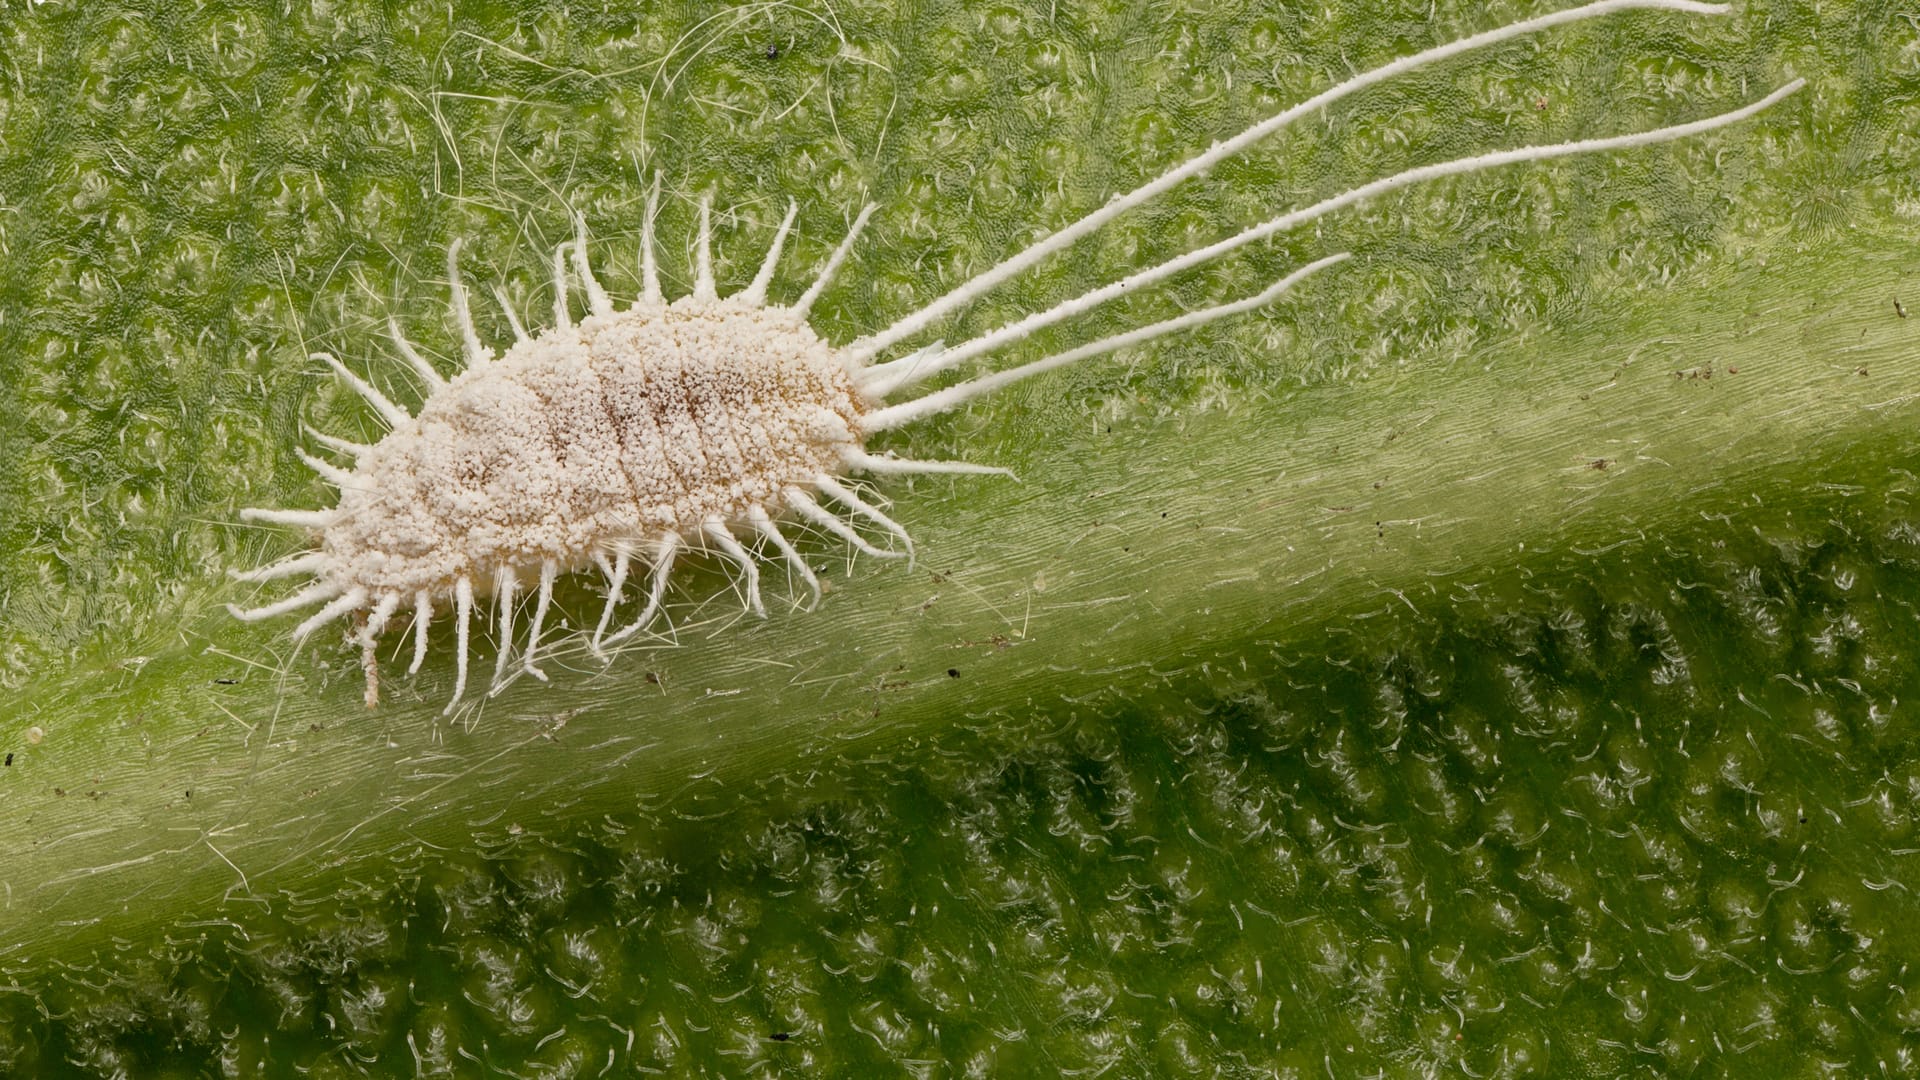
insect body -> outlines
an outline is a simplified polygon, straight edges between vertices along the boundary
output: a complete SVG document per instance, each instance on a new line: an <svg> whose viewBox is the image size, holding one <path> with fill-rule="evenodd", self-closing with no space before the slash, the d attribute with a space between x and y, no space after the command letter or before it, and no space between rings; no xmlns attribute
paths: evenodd
<svg viewBox="0 0 1920 1080"><path fill-rule="evenodd" d="M755 553L778 555L819 598L816 576L780 529L795 517L878 557L911 553L908 532L842 482L849 473L997 473L1005 470L963 462L914 461L870 454L865 445L873 435L961 405L1016 380L1271 304L1302 279L1348 257L1338 253L1307 264L1255 294L900 401L888 401L931 378L1135 290L1352 204L1427 179L1529 161L1670 141L1745 119L1800 88L1798 80L1743 108L1691 123L1625 135L1499 151L1416 168L1354 187L950 348L939 342L882 360L949 313L1135 207L1332 101L1421 65L1555 25L1637 7L1716 15L1726 8L1687 0L1602 0L1449 43L1354 77L1208 150L1002 262L875 334L838 346L819 338L806 320L812 305L842 264L874 207L865 207L812 285L790 306L767 306L766 293L798 209L791 205L752 284L733 296L718 296L711 268L709 206L702 202L694 291L669 303L660 289L652 239L658 184L649 197L642 249L643 296L618 311L589 267L585 222L553 255L554 325L530 336L514 321L516 341L498 357L478 339L458 269L458 241L448 249L453 318L461 333L466 369L448 380L391 325L396 350L431 391L417 416L408 414L330 355L315 354L384 415L392 431L372 447L315 436L354 461L351 469L302 454L342 495L330 511L244 509L242 518L315 530L318 549L238 576L255 582L308 573L316 580L287 599L235 615L254 621L322 604L293 631L297 641L343 615L357 618L371 705L377 697L376 641L403 608L411 609L415 639L411 672L425 660L434 613L452 607L458 669L450 711L465 692L475 595L491 592L499 623L494 685L511 663L517 593L527 579L537 591L520 670L545 679L535 661L558 575L598 566L608 582L608 601L588 643L596 653L646 627L658 615L675 559L690 549L715 553L736 567L750 609L764 614ZM639 615L609 634L635 560L651 574ZM570 276L585 294L588 314L576 323L569 307ZM854 524L889 533L896 543L883 550Z"/></svg>

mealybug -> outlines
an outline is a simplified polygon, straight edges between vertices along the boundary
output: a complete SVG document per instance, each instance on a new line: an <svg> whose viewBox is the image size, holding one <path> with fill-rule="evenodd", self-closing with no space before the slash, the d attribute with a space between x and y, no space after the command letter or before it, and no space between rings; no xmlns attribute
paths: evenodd
<svg viewBox="0 0 1920 1080"><path fill-rule="evenodd" d="M1726 6L1682 0L1605 0L1504 26L1409 56L1349 79L1215 146L1008 258L884 329L840 346L824 340L808 325L809 310L843 262L874 207L865 206L810 287L793 305L767 306L766 292L798 209L791 204L751 285L729 297L718 296L711 266L709 205L702 201L694 291L670 302L661 293L652 239L659 181L649 196L642 252L643 295L618 311L589 268L585 221L553 254L554 324L530 336L508 312L517 340L499 357L478 339L458 269L458 241L448 250L452 318L460 330L466 369L450 379L433 368L390 322L395 350L430 390L418 415L409 415L331 355L315 353L387 419L392 431L371 447L314 434L321 444L353 461L351 468L302 454L342 494L329 511L244 509L241 519L311 528L318 548L239 576L253 582L307 574L315 580L291 597L234 615L255 621L322 604L292 632L297 641L342 616L355 616L371 704L377 699L376 641L403 606L413 610L413 672L427 656L429 624L450 605L455 617L457 672L450 711L465 691L475 596L491 591L499 626L496 687L512 661L515 599L526 578L538 589L519 669L544 680L536 658L557 577L598 566L609 585L606 606L588 641L596 653L648 626L659 613L673 563L686 551L709 551L735 567L750 610L763 613L753 541L783 559L819 599L815 574L781 531L782 519L808 522L877 557L911 553L908 531L843 483L849 473L1004 473L987 465L875 456L864 445L875 434L961 405L1020 379L1271 304L1303 279L1348 257L1337 253L1296 269L1261 292L900 401L890 401L924 381L1135 290L1353 204L1425 180L1502 166L1680 139L1748 118L1801 87L1798 79L1744 108L1690 123L1631 134L1504 150L1416 168L1351 188L952 347L937 342L884 358L957 309L1128 211L1340 98L1421 66L1521 35L1629 8L1719 15ZM636 558L650 570L642 609L626 626L608 633ZM585 293L588 314L576 322L567 303L571 276ZM890 533L898 547L878 548L855 524Z"/></svg>

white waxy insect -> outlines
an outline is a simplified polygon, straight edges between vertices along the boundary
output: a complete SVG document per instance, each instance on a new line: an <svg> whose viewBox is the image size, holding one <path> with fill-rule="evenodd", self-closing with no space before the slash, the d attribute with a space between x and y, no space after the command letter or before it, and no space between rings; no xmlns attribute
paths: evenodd
<svg viewBox="0 0 1920 1080"><path fill-rule="evenodd" d="M313 434L324 447L353 460L352 469L301 454L341 494L329 510L243 509L241 519L311 529L318 549L236 576L254 582L311 574L311 584L283 600L233 614L251 622L322 605L292 632L297 641L344 615L356 618L371 706L377 699L376 641L402 607L413 612L412 673L426 657L432 617L452 605L457 669L450 712L466 688L476 594L492 593L498 624L495 687L512 663L516 595L528 577L537 591L518 670L545 680L536 660L557 577L596 566L608 580L607 602L588 643L596 653L648 627L660 611L672 566L684 551L714 553L735 568L749 609L764 614L753 542L785 561L818 599L820 583L781 530L783 518L816 526L877 557L911 553L907 530L842 482L849 473L1004 473L987 465L876 456L864 448L874 434L950 410L1020 379L1268 305L1304 278L1348 257L1338 253L1300 267L1259 293L899 401L891 400L928 379L1138 289L1353 204L1425 180L1501 166L1676 140L1746 119L1801 87L1799 79L1736 111L1647 132L1498 151L1407 170L1290 212L957 345L932 344L882 359L955 310L1131 209L1336 100L1403 73L1476 48L1595 16L1636 8L1722 15L1727 7L1688 0L1604 0L1498 28L1409 56L1350 79L1215 146L987 270L883 330L840 346L821 339L808 324L809 310L841 266L874 207L864 207L809 289L790 306L767 306L766 292L798 209L791 205L752 284L730 297L718 296L711 267L709 206L702 202L694 291L668 303L660 288L652 240L658 183L649 197L642 249L643 296L618 311L589 268L585 222L553 255L554 324L530 337L510 314L516 341L499 357L478 339L458 270L458 241L448 249L452 316L461 333L466 369L450 379L433 368L390 323L396 350L429 389L418 416L410 416L333 356L314 354L381 413L392 431L371 447ZM609 634L636 559L650 577L639 614ZM589 313L576 323L568 304L570 270L584 292ZM889 548L877 547L856 525L890 534Z"/></svg>

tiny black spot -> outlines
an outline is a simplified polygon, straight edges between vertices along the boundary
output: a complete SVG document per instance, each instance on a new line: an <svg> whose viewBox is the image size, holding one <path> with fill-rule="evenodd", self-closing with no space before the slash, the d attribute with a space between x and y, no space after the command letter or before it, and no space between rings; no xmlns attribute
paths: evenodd
<svg viewBox="0 0 1920 1080"><path fill-rule="evenodd" d="M10 767L13 762L14 754L10 752L5 755L4 765Z"/></svg>
<svg viewBox="0 0 1920 1080"><path fill-rule="evenodd" d="M1801 816L1798 821L1802 824L1807 824L1809 819L1805 816Z"/></svg>
<svg viewBox="0 0 1920 1080"><path fill-rule="evenodd" d="M1164 512L1160 515L1164 518L1168 517L1168 512Z"/></svg>
<svg viewBox="0 0 1920 1080"><path fill-rule="evenodd" d="M782 1042L788 1041L791 1037L790 1033L786 1032L775 1032L769 1036L773 1041Z"/></svg>
<svg viewBox="0 0 1920 1080"><path fill-rule="evenodd" d="M237 685L237 680L228 678L219 678L214 680L215 683L221 685Z"/></svg>
<svg viewBox="0 0 1920 1080"><path fill-rule="evenodd" d="M777 45L769 44L765 53L766 59L770 61L777 59L779 55L779 50Z"/></svg>
<svg viewBox="0 0 1920 1080"><path fill-rule="evenodd" d="M960 671L956 668L948 668L947 674L954 679L960 677Z"/></svg>

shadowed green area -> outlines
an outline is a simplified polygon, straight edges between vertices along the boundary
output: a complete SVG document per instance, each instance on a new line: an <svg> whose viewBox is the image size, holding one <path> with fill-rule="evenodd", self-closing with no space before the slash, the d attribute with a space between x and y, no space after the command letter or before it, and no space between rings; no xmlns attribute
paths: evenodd
<svg viewBox="0 0 1920 1080"><path fill-rule="evenodd" d="M1112 687L1045 712L1011 709L948 724L907 752L807 754L680 790L562 828L525 802L478 821L468 844L338 867L323 893L265 895L241 888L206 916L45 983L41 999L0 998L0 1050L23 1076L69 1061L88 1073L311 1068L319 1073L597 1075L603 1065L684 1075L872 1074L921 1063L969 1075L1285 1075L1460 1072L1505 1076L1910 1071L1918 1014L1911 864L1920 854L1920 748L1899 704L1920 691L1911 657L1920 550L1913 479L1883 447L1860 443L1803 464L1812 492L1757 481L1770 524L1739 527L1718 498L1690 525L1601 554L1542 553L1413 606L1390 601L1326 640L1251 640L1233 656L1171 653L1153 690Z"/></svg>
<svg viewBox="0 0 1920 1080"><path fill-rule="evenodd" d="M1748 7L1729 20L1632 13L1498 48L1363 95L1123 220L940 329L952 341L1369 177L1490 148L1647 128L1725 110L1799 75L1810 89L1758 121L1694 142L1436 184L1362 208L1042 336L1003 363L1252 291L1311 256L1357 254L1276 310L1027 386L887 445L1012 466L1023 479L881 484L922 547L919 567L856 565L814 540L834 588L820 611L751 623L710 567L681 580L676 642L637 646L604 671L573 648L548 688L520 682L480 710L443 722L450 656L361 710L356 658L333 638L288 660L281 625L242 629L224 616L225 573L294 550L298 537L233 525L234 506L325 503L294 455L302 424L373 439L373 418L303 357L325 347L415 401L382 334L389 313L446 363L442 251L457 236L480 297L496 282L532 324L553 301L543 263L579 208L610 289L632 294L644 175L662 172L669 291L685 289L693 206L715 197L722 287L745 283L790 195L803 228L774 294L797 296L863 197L881 210L814 322L835 341L875 328L1202 146L1364 67L1540 9L1434 13L1424 4L1332 11L1170 5L524 9L41 9L0 14L0 441L0 661L2 882L0 1069L45 1072L383 1071L503 1069L835 1072L947 1061L987 1076L1109 1067L1136 1072L1686 1072L1733 1060L1909 1071L1913 779L1909 454L1919 331L1893 305L1911 292L1920 128L1920 28L1889 5ZM579 581L560 599L572 627L597 616L597 592Z"/></svg>

